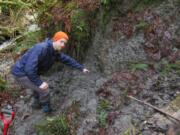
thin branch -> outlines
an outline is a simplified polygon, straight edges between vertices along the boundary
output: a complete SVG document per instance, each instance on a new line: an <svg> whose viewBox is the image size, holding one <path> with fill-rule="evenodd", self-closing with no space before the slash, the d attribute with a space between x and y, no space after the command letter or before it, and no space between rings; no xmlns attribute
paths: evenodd
<svg viewBox="0 0 180 135"><path fill-rule="evenodd" d="M180 119L177 118L166 112L165 112L162 110L144 101L138 99L132 96L126 96L129 98L136 101L146 105L156 110L161 113L166 115L167 116L168 116L172 118L180 123Z"/></svg>

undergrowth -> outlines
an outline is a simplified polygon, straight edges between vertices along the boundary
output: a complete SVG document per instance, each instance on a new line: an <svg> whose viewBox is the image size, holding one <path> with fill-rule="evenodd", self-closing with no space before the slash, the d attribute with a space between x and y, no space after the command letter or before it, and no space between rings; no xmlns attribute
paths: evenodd
<svg viewBox="0 0 180 135"><path fill-rule="evenodd" d="M38 135L69 135L70 133L69 124L68 126L67 120L65 116L65 115L62 114L62 115L57 116L52 118L48 118L35 125L35 129L36 129Z"/></svg>
<svg viewBox="0 0 180 135"><path fill-rule="evenodd" d="M133 10L138 11L144 10L144 9L153 5L154 6L158 5L164 1L166 0L136 0L133 5L132 8Z"/></svg>
<svg viewBox="0 0 180 135"><path fill-rule="evenodd" d="M6 87L7 82L0 76L0 92L4 91Z"/></svg>

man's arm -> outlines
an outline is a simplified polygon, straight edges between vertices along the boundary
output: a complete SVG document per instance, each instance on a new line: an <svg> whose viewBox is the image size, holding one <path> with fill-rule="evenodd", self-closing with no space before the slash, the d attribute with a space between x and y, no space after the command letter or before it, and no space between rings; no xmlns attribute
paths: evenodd
<svg viewBox="0 0 180 135"><path fill-rule="evenodd" d="M84 70L84 66L80 64L75 60L69 56L64 54L65 53L61 53L59 57L60 61L66 64L67 64L67 65L80 70L83 71Z"/></svg>

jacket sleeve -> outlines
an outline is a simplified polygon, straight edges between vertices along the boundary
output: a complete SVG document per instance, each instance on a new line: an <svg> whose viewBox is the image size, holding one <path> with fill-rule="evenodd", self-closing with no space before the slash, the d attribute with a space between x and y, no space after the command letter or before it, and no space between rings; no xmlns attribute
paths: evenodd
<svg viewBox="0 0 180 135"><path fill-rule="evenodd" d="M80 70L82 71L84 68L84 66L80 64L75 60L69 56L64 54L65 53L60 53L60 54L59 58L61 62L66 64L67 65Z"/></svg>
<svg viewBox="0 0 180 135"><path fill-rule="evenodd" d="M30 54L29 55L29 56L25 65L25 70L26 74L31 81L36 85L39 86L43 83L39 76L37 75L38 67L38 60L41 54L42 50L43 49L37 46L36 45L33 49L32 47L32 50Z"/></svg>

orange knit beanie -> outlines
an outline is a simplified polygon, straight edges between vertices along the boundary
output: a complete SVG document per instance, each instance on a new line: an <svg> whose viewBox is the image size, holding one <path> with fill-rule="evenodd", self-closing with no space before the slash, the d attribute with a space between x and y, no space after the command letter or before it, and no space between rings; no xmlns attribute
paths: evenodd
<svg viewBox="0 0 180 135"><path fill-rule="evenodd" d="M54 42L62 38L63 38L67 40L69 40L69 38L67 34L64 32L61 31L57 32L54 34L53 39Z"/></svg>

